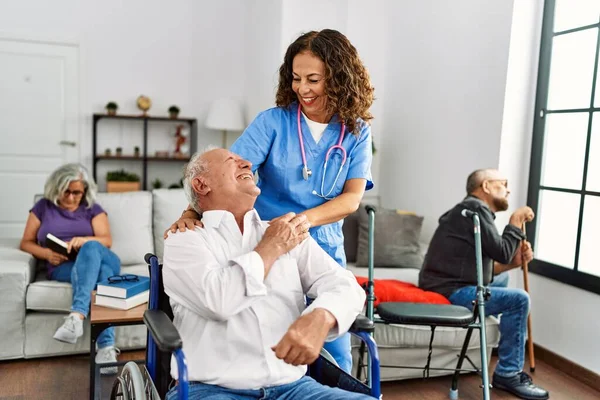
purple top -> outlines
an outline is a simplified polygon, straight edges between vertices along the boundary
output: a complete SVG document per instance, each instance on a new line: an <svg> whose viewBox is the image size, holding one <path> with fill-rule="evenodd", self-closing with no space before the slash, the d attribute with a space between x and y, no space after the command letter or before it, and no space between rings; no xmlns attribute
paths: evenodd
<svg viewBox="0 0 600 400"><path fill-rule="evenodd" d="M46 247L45 244L46 235L49 233L66 242L70 241L73 237L90 236L94 236L91 220L99 214L106 213L100 205L94 204L91 208L87 208L83 202L75 211L68 211L57 206L47 199L43 198L36 203L30 211L42 222L37 233L37 241L42 247ZM49 276L56 267L48 262L47 265Z"/></svg>

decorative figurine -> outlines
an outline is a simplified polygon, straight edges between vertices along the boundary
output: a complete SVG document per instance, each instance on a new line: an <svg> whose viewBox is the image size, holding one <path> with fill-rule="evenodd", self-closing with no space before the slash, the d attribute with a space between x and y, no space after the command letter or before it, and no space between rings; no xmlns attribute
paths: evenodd
<svg viewBox="0 0 600 400"><path fill-rule="evenodd" d="M185 125L177 125L176 129L175 138L175 148L173 154L174 157L182 158L189 156L189 146L187 143L189 136L189 132Z"/></svg>

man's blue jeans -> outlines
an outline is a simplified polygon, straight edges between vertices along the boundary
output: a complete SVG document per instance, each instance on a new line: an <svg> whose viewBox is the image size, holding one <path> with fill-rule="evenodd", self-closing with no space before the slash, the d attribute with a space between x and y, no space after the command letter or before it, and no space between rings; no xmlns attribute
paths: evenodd
<svg viewBox="0 0 600 400"><path fill-rule="evenodd" d="M494 373L506 377L511 377L523 370L524 362L527 321L530 303L528 294L521 289L498 287L492 285L488 287L491 292L491 296L485 304L486 315L497 315L502 314L500 321L500 332L501 336L498 348L498 363ZM472 309L472 302L476 297L476 286L469 286L456 290L449 298L451 303Z"/></svg>
<svg viewBox="0 0 600 400"><path fill-rule="evenodd" d="M250 400L254 399L269 400L279 399L284 400L302 400L306 399L317 400L364 400L373 399L373 397L361 394L349 392L336 388L332 388L316 382L312 377L304 376L296 381L291 383L267 388L244 390L228 389L220 386L204 384L199 382L192 382L189 387L189 400ZM177 387L175 387L168 392L166 400L177 400Z"/></svg>
<svg viewBox="0 0 600 400"><path fill-rule="evenodd" d="M73 303L70 311L80 313L87 317L89 313L91 298L91 293L95 288L97 283L107 279L111 276L120 274L120 261L117 255L97 241L88 241L80 249L77 258L75 262L69 261L63 263L53 270L50 279L62 282L68 282L72 284L73 290ZM106 328L99 336L97 342L98 349L114 345L114 328Z"/></svg>

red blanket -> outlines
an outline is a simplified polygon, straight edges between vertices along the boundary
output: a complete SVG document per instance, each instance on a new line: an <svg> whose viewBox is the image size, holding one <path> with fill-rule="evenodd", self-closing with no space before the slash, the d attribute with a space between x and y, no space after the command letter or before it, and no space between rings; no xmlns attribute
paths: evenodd
<svg viewBox="0 0 600 400"><path fill-rule="evenodd" d="M406 302L419 303L442 304L450 304L449 300L442 295L434 292L425 291L410 283L400 281L391 279L374 279L374 290L376 299L374 303L375 308L380 302ZM362 287L366 287L369 278L356 276L357 281Z"/></svg>

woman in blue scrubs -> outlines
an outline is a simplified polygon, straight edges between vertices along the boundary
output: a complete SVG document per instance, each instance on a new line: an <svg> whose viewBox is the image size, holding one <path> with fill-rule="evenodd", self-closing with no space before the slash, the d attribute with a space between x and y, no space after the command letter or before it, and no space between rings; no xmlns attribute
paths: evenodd
<svg viewBox="0 0 600 400"><path fill-rule="evenodd" d="M368 123L372 118L369 109L373 101L373 92L368 73L361 61L355 48L344 35L337 31L328 29L318 32L307 32L289 46L279 72L279 82L275 107L260 113L229 149L252 163L253 172L258 171L258 182L261 192L254 206L263 220L270 220L290 212L305 214L311 226L310 234L329 255L345 268L346 260L344 252L342 228L343 219L357 209L365 191L373 187L371 175L372 149L371 129ZM347 334L335 341L326 343L325 347L345 371L350 372L352 362L350 352L350 336ZM193 210L189 210L171 227L171 231L198 223L198 216Z"/></svg>

